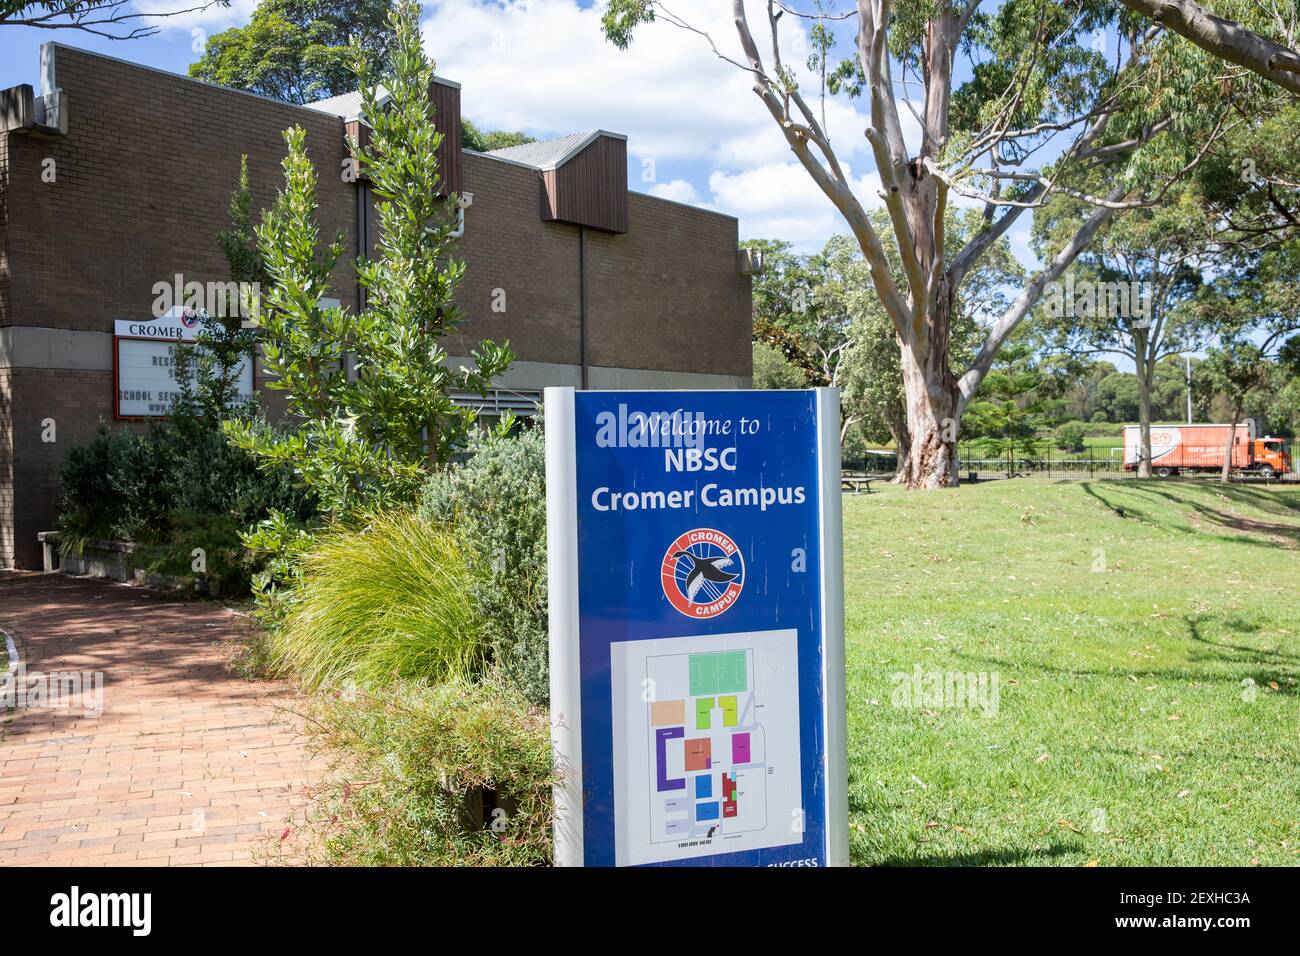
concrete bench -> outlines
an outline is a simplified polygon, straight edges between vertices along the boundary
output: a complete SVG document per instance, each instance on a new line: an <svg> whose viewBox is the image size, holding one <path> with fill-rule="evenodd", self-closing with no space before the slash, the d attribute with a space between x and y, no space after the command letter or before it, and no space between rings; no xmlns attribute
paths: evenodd
<svg viewBox="0 0 1300 956"><path fill-rule="evenodd" d="M43 565L43 571L48 572L59 570L59 532L40 532L36 535L42 547Z"/></svg>

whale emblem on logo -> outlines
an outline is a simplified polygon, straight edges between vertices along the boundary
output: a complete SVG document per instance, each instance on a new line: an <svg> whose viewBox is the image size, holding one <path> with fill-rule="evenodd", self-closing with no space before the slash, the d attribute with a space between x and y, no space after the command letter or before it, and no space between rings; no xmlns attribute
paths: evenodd
<svg viewBox="0 0 1300 956"><path fill-rule="evenodd" d="M745 572L743 556L731 537L714 529L698 528L684 533L671 543L665 553L661 570L661 581L665 597L677 611L689 617L703 619L721 614L733 606L743 590Z"/></svg>

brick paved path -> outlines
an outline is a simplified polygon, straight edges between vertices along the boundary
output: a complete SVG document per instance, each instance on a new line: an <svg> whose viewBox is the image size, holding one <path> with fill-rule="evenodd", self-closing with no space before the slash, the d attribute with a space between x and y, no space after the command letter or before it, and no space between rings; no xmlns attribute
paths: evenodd
<svg viewBox="0 0 1300 956"><path fill-rule="evenodd" d="M98 716L54 708L0 710L0 865L227 865L249 862L253 844L264 831L277 838L291 809L303 802L303 786L322 766L306 756L293 719L273 706L290 698L284 684L243 682L227 670L218 641L235 635L236 620L218 605L170 602L136 589L51 575L0 572L0 627L10 634L28 671L103 671L103 712Z"/></svg>

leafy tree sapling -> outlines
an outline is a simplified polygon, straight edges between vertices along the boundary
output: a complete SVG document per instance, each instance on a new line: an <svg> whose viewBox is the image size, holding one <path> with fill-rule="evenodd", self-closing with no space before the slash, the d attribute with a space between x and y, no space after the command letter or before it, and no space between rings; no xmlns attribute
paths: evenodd
<svg viewBox="0 0 1300 956"><path fill-rule="evenodd" d="M324 512L334 518L413 501L425 476L460 448L476 422L475 411L455 405L450 393L457 388L484 395L514 357L507 345L485 340L470 353L471 367L452 371L442 340L465 320L452 298L465 266L454 258L455 197L443 196L436 155L444 135L436 126L428 92L433 72L420 44L417 3L400 2L392 14L394 40L389 57L386 104L380 108L377 79L359 49L355 58L361 81L363 114L372 131L371 145L357 151L360 174L367 177L376 202L379 235L374 258L360 258L355 269L367 303L359 313L328 303L332 274L345 248L342 234L322 248L316 219L316 173L306 154L306 132L299 126L286 131L285 185L258 229L258 245L270 282L261 307L263 359L271 387L286 393L288 411L302 422L292 433L278 433L257 423L227 423L230 439L267 462L289 463L316 493Z"/></svg>

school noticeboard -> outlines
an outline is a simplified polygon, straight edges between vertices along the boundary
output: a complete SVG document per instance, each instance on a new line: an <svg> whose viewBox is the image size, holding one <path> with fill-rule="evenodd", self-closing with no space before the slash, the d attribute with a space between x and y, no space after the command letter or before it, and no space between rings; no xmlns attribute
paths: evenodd
<svg viewBox="0 0 1300 956"><path fill-rule="evenodd" d="M177 345L195 343L202 320L187 314L152 320L116 320L114 341L115 417L121 419L167 418L171 413L172 406L178 395L175 371ZM250 400L254 391L254 372L250 362L243 360L238 368L236 386L240 402Z"/></svg>
<svg viewBox="0 0 1300 956"><path fill-rule="evenodd" d="M557 765L555 836L557 865L827 866L848 863L838 394L835 390L598 392L545 389L552 726Z"/></svg>

